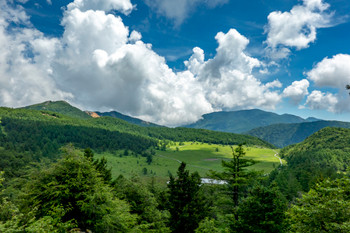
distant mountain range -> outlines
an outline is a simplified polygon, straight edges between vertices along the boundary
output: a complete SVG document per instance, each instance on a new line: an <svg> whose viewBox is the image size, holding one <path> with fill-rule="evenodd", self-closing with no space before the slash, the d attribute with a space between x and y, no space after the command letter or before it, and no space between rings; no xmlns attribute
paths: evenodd
<svg viewBox="0 0 350 233"><path fill-rule="evenodd" d="M308 137L314 133L326 127L350 128L350 122L330 121L324 121L320 120L322 121L308 122L288 124L275 124L263 127L255 128L245 133L249 135L255 136L276 146L281 148L286 146L304 141Z"/></svg>
<svg viewBox="0 0 350 233"><path fill-rule="evenodd" d="M185 126L183 127L208 129L218 131L228 132L235 133L241 133L246 132L255 128L266 126L274 124L285 123L298 123L318 121L319 119L314 118L310 118L304 119L298 116L287 114L280 115L278 114L257 109L250 110L245 110L226 112L215 112L203 115L201 119L194 123Z"/></svg>
<svg viewBox="0 0 350 233"><path fill-rule="evenodd" d="M350 122L332 121L327 121L311 117L305 119L295 115L287 114L280 115L275 113L263 111L258 109L253 109L251 110L244 110L228 112L216 112L203 115L200 120L192 124L187 125L184 127L195 128L199 128L226 132L246 134L257 137L274 145L281 148L293 144L301 142L314 133L326 127L331 127L350 128Z"/></svg>

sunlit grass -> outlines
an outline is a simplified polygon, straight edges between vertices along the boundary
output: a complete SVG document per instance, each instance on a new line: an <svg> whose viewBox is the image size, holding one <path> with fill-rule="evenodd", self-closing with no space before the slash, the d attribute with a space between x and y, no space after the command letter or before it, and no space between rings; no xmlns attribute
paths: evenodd
<svg viewBox="0 0 350 233"><path fill-rule="evenodd" d="M108 161L108 166L112 168L112 174L114 178L120 175L127 177L129 177L137 175L146 178L154 177L158 180L166 181L168 178L170 173L175 175L181 161L186 162L187 168L192 172L196 171L203 177L207 176L209 170L222 171L221 160L228 160L232 158L232 151L230 146L216 145L201 143L186 142L182 145L177 144L170 147L165 151L156 151L156 155L153 157L153 161L150 165L146 163L146 158L131 154L127 156L123 156L123 151L117 151L114 153L104 153L95 155L96 158L101 158L104 156ZM274 156L278 151L271 149L252 147L245 147L246 151L246 155L245 158L253 159L260 162L250 168L252 169L261 170L266 174L270 172L280 164L279 159Z"/></svg>

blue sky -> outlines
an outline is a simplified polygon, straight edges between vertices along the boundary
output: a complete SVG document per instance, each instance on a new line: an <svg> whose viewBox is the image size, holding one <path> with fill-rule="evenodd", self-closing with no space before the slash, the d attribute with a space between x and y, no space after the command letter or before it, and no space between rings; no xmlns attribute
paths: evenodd
<svg viewBox="0 0 350 233"><path fill-rule="evenodd" d="M305 117L313 116L318 118L350 121L350 98L344 86L350 82L350 2L346 0L282 0L254 0L244 1L222 0L80 0L40 1L14 0L0 3L0 54L0 105L15 107L36 103L50 99L54 100L63 99L84 109L105 111L114 110L161 124L173 126L189 123L199 119L201 115L213 111L258 108L279 113L290 113Z"/></svg>

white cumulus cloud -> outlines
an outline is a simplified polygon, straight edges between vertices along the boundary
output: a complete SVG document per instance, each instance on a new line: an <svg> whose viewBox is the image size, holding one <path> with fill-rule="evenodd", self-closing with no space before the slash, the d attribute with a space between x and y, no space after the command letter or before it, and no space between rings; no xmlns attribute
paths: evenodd
<svg viewBox="0 0 350 233"><path fill-rule="evenodd" d="M339 54L329 58L324 58L321 62L317 63L315 67L307 73L307 78L315 82L315 84L321 87L333 87L337 88L344 89L347 84L350 84L350 55L346 54Z"/></svg>
<svg viewBox="0 0 350 233"><path fill-rule="evenodd" d="M327 12L330 5L320 0L303 0L303 4L294 6L289 12L276 11L269 14L268 19L268 25L266 26L267 38L266 42L272 55L276 58L283 58L289 55L289 48L303 49L309 47L309 44L315 41L317 37L317 29L331 26L332 13Z"/></svg>
<svg viewBox="0 0 350 233"><path fill-rule="evenodd" d="M194 55L199 58L196 59L198 71L196 71L199 81L206 91L207 98L215 109L220 109L249 108L256 107L260 107L273 109L276 104L280 102L281 98L278 92L270 89L282 85L277 81L263 85L252 73L253 69L261 66L261 63L258 59L248 56L244 51L249 42L249 40L234 29L230 29L228 33L219 32L215 37L219 45L217 49L217 53L215 57L205 62L202 61L203 56L201 50L196 49ZM189 62L190 64L194 61L192 56Z"/></svg>
<svg viewBox="0 0 350 233"><path fill-rule="evenodd" d="M62 99L67 99L73 97L70 93L59 90L51 76L51 69L50 62L59 43L58 39L51 39L47 38L40 32L34 29L24 28L20 27L9 35L8 30L9 22L29 25L28 18L21 7L15 8L10 8L6 3L2 2L0 6L1 11L6 13L0 15L0 101L1 105L14 107L21 106L30 103L40 102L49 99L57 100ZM30 57L30 53L35 53L34 57Z"/></svg>
<svg viewBox="0 0 350 233"><path fill-rule="evenodd" d="M320 109L322 108L332 112L341 112L350 111L349 98L348 92L345 88L346 85L350 84L350 55L346 54L338 54L330 58L326 57L320 62L315 65L313 69L306 73L307 78L315 83L316 86L326 88L331 88L337 90L337 93L333 94L328 93L328 94L321 93L320 91L315 92L313 96L310 95L308 98L309 102L305 103L310 107ZM326 104L320 104L324 99Z"/></svg>
<svg viewBox="0 0 350 233"><path fill-rule="evenodd" d="M339 102L336 96L331 93L324 93L318 90L314 90L307 98L305 105L306 106L311 109L326 109L327 111L334 112L339 112L339 110L337 106Z"/></svg>
<svg viewBox="0 0 350 233"><path fill-rule="evenodd" d="M309 92L308 93L308 88L310 84L308 80L306 79L305 79L298 81L294 81L291 85L285 88L283 92L283 97L285 97L290 98L293 104L298 104Z"/></svg>

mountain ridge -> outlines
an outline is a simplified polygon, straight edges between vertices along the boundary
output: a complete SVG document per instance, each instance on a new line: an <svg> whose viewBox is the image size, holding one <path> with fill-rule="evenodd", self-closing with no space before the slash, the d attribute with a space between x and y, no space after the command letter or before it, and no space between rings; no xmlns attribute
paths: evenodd
<svg viewBox="0 0 350 233"><path fill-rule="evenodd" d="M225 111L215 112L203 115L201 119L194 123L186 125L183 127L194 128L200 128L218 131L236 133L241 133L246 132L255 128L266 126L279 123L299 123L312 121L319 120L316 118L309 118L305 119L298 116L286 113L281 115L271 112L264 111L259 109L251 109L249 110Z"/></svg>
<svg viewBox="0 0 350 233"><path fill-rule="evenodd" d="M162 126L146 121L145 121L141 119L129 116L116 111L105 112L101 112L97 111L95 113L100 116L108 116L118 118L137 125L147 127L162 127Z"/></svg>
<svg viewBox="0 0 350 233"><path fill-rule="evenodd" d="M275 124L263 127L256 128L249 131L244 134L246 134L257 137L274 145L281 148L292 144L299 143L303 141L311 135L324 128L329 127L334 127L350 129L350 122L334 121L330 121L320 120L322 121L304 122L300 123L284 124Z"/></svg>
<svg viewBox="0 0 350 233"><path fill-rule="evenodd" d="M156 140L185 141L196 141L216 144L235 145L243 143L247 143L247 145L254 145L269 148L275 148L273 145L253 136L221 132L199 129L194 129L179 127L175 128L161 127L143 127L118 118L108 116L104 117L94 118L84 112L64 101L46 101L46 102L24 108L13 109L0 107L0 117L19 119L25 120L25 119L48 122L51 121L56 123L54 124L64 125L79 126L105 129L111 131L117 131L123 133L127 133L138 136L142 136L146 138L152 138ZM70 112L69 109L79 114L85 114L81 118L76 115L70 116L64 115L62 111ZM61 107L54 109L49 106L51 105L55 106L57 105ZM53 110L59 110L54 112Z"/></svg>
<svg viewBox="0 0 350 233"><path fill-rule="evenodd" d="M68 102L63 100L57 101L53 101L49 100L44 102L32 105L26 106L20 109L22 109L40 110L60 113L71 117L87 119L91 118L92 117L85 112L73 106L69 103Z"/></svg>

